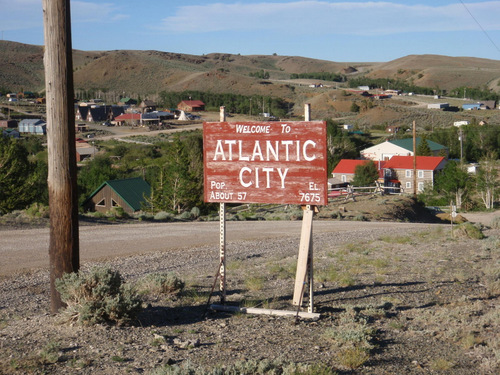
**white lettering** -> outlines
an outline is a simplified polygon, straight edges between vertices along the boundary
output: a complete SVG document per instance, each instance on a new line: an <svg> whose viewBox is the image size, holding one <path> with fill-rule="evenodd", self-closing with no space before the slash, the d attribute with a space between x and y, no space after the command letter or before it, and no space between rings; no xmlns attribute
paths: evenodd
<svg viewBox="0 0 500 375"><path fill-rule="evenodd" d="M299 140L286 140L276 141L266 140L264 154L260 140L256 140L246 143L242 140L217 140L213 160L232 161L260 161L258 162L280 161L280 155L286 162L293 161L313 161L318 157L313 151L317 146L316 142L312 140L307 140L303 142Z"/></svg>
<svg viewBox="0 0 500 375"><path fill-rule="evenodd" d="M238 141L239 149L239 160L245 161L249 161L249 156L242 156L241 151L242 153L242 140L240 140Z"/></svg>
<svg viewBox="0 0 500 375"><path fill-rule="evenodd" d="M226 160L223 149L222 142L221 140L217 140L216 151L215 149L214 159L213 159L214 161L217 160L217 156L222 156L222 160Z"/></svg>
<svg viewBox="0 0 500 375"><path fill-rule="evenodd" d="M252 184L252 182L244 182L243 179L243 174L244 172L248 172L250 173L252 172L250 168L246 167L243 167L240 171L239 175L239 179L242 186L246 187L250 187Z"/></svg>
<svg viewBox="0 0 500 375"><path fill-rule="evenodd" d="M234 160L232 158L232 146L236 144L236 140L226 140L225 143L226 144L229 146L229 159L230 161Z"/></svg>
<svg viewBox="0 0 500 375"><path fill-rule="evenodd" d="M282 145L286 146L285 147L285 159L286 161L290 161L289 158L289 146L293 145L293 141L281 141Z"/></svg>
<svg viewBox="0 0 500 375"><path fill-rule="evenodd" d="M307 161L311 161L316 159L316 155L310 156L307 155L307 151L306 150L308 146L309 145L313 145L311 146L316 147L316 143L315 142L311 140L308 140L304 143L303 148L303 155L305 160Z"/></svg>
<svg viewBox="0 0 500 375"><path fill-rule="evenodd" d="M270 126L268 125L251 125L253 126L237 124L236 127L236 133L249 134L269 134L270 132Z"/></svg>
<svg viewBox="0 0 500 375"><path fill-rule="evenodd" d="M277 170L281 180L281 188L284 189L285 187L285 180L287 173L289 169L290 168L285 168L284 172L283 170L282 172L281 168L278 168Z"/></svg>
<svg viewBox="0 0 500 375"><path fill-rule="evenodd" d="M259 141L255 141L254 147L252 155L251 161L254 161L258 156L262 162L264 160L262 152Z"/></svg>
<svg viewBox="0 0 500 375"><path fill-rule="evenodd" d="M270 172L273 172L274 170L274 168L272 168L266 167L268 168L263 168L263 171L266 173L267 177L267 181L266 188L270 188Z"/></svg>
<svg viewBox="0 0 500 375"><path fill-rule="evenodd" d="M266 143L266 149L267 151L266 155L267 161L271 161L270 160L271 153L275 161L279 161L279 156L278 147L279 142L277 141L275 141L275 148L272 147L271 141L267 140Z"/></svg>

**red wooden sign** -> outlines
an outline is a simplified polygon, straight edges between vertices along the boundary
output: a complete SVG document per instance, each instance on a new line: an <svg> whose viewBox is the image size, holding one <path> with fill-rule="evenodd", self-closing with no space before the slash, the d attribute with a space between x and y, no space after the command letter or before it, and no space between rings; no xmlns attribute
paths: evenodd
<svg viewBox="0 0 500 375"><path fill-rule="evenodd" d="M204 150L204 201L209 202L246 203L265 203L326 205L327 201L327 180L326 123L322 121L309 121L307 122L209 122L203 124Z"/></svg>

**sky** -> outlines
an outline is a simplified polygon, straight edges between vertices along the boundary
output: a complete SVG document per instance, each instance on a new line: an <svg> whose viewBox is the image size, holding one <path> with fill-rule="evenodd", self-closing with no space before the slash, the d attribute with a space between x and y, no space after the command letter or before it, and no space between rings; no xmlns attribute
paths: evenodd
<svg viewBox="0 0 500 375"><path fill-rule="evenodd" d="M451 56L468 56L500 60L500 1L470 0L455 1L443 0L332 1L324 0L276 0L272 1L246 0L125 0L75 1L71 0L72 48L86 51L107 50L153 50L200 55L217 52L246 55L263 55L300 56L339 62L383 62L414 54L435 54ZM42 0L0 0L0 39L36 45L44 45Z"/></svg>

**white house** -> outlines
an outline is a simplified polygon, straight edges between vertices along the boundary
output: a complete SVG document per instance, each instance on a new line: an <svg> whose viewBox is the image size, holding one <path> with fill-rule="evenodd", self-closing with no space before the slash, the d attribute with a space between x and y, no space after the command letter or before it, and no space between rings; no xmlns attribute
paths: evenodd
<svg viewBox="0 0 500 375"><path fill-rule="evenodd" d="M365 159L369 159L377 161L382 160L388 160L395 156L413 156L413 138L406 138L404 139L386 141L376 145L367 148L361 151L361 156ZM448 148L430 140L426 140L433 156L448 155ZM420 144L422 138L418 137L416 139L416 147Z"/></svg>
<svg viewBox="0 0 500 375"><path fill-rule="evenodd" d="M430 109L442 109L447 108L449 107L449 103L435 103L431 104L428 104L427 108Z"/></svg>

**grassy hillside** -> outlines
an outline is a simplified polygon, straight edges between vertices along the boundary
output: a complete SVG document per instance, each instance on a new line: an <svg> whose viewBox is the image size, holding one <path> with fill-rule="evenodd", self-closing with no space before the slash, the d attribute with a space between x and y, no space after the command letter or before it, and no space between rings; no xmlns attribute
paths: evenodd
<svg viewBox="0 0 500 375"><path fill-rule="evenodd" d="M120 50L110 51L75 51L73 57L75 88L81 90L100 89L105 92L115 91L120 94L145 96L154 94L164 90L171 91L193 90L219 92L230 92L240 94L262 94L285 97L294 97L293 87L302 85L307 86L309 80L288 80L291 73L303 73L330 72L350 76L366 75L371 78L390 78L404 80L420 86L437 87L448 90L459 86L488 87L499 92L500 66L499 61L466 57L453 57L433 55L411 55L388 62L376 63L334 62L294 56L238 55L215 53L200 56L168 52ZM43 47L0 40L0 87L16 91L20 90L43 91L44 87L43 70ZM262 70L270 74L267 80L249 76Z"/></svg>

